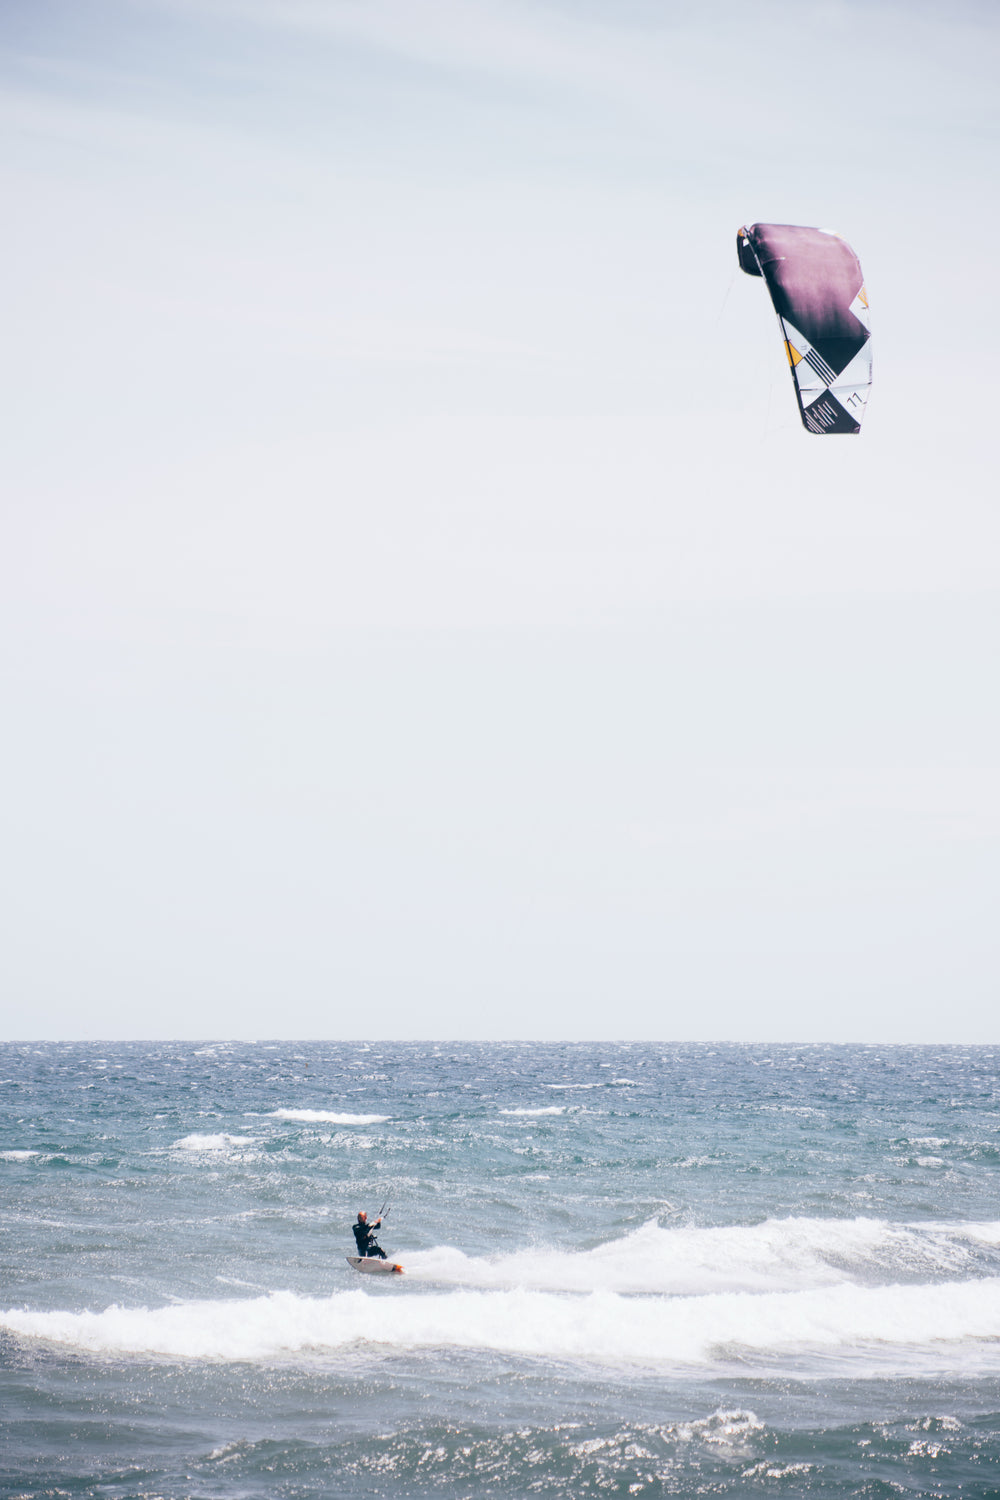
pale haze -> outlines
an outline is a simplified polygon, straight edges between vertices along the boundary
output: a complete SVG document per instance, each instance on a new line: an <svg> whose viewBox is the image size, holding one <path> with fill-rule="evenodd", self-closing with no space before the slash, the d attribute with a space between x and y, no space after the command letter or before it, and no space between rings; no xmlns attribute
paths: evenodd
<svg viewBox="0 0 1000 1500"><path fill-rule="evenodd" d="M3 761L0 1034L7 1037L532 1037L979 1042L998 1040L1000 786L998 413L1000 20L994 3L689 4L624 0L9 0L0 11L4 206L2 643ZM754 220L833 227L859 252L871 300L875 384L860 437L815 438L803 431L766 287L736 268L735 231Z"/></svg>

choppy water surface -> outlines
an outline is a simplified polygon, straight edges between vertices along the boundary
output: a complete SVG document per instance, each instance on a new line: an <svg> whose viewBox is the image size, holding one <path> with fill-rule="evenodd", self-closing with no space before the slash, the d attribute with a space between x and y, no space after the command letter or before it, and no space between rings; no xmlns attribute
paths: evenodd
<svg viewBox="0 0 1000 1500"><path fill-rule="evenodd" d="M0 1491L7 1496L634 1495L754 1494L988 1496L1000 1490L1000 1055L993 1049L507 1044L260 1044L44 1044L0 1046L0 1399L4 1414ZM346 1266L355 1211L393 1202L382 1242L406 1264L405 1277L361 1279Z"/></svg>

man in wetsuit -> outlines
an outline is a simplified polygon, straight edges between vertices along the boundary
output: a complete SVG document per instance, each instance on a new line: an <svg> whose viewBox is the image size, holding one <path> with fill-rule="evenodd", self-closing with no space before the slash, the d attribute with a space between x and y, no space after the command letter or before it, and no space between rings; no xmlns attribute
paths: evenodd
<svg viewBox="0 0 1000 1500"><path fill-rule="evenodd" d="M382 1222L381 1218L370 1228L368 1224L366 1211L359 1211L357 1221L352 1227L359 1256L365 1258L374 1258L387 1259L386 1254L377 1243L374 1236L374 1230L378 1229Z"/></svg>

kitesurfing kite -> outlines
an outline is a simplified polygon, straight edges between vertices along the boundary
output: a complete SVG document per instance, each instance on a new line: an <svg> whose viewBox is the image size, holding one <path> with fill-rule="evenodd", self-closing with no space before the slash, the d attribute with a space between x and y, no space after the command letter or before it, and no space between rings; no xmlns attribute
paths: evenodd
<svg viewBox="0 0 1000 1500"><path fill-rule="evenodd" d="M871 385L872 365L867 294L859 260L849 245L831 230L779 224L755 224L739 229L737 243L740 266L746 274L764 277L779 321L791 369L803 425L813 434L858 433Z"/></svg>

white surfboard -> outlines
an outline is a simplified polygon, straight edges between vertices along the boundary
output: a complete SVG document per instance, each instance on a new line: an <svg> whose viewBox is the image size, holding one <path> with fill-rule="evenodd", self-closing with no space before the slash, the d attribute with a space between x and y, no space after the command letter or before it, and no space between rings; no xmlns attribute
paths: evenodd
<svg viewBox="0 0 1000 1500"><path fill-rule="evenodd" d="M403 1273L403 1265L389 1260L383 1260L376 1257L370 1257L346 1256L349 1265L356 1270L367 1273Z"/></svg>

